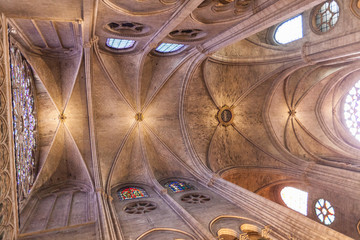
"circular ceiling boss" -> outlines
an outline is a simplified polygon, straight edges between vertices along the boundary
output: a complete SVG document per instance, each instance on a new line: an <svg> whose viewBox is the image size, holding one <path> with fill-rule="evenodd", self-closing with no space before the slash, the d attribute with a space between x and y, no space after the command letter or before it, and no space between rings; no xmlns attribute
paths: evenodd
<svg viewBox="0 0 360 240"><path fill-rule="evenodd" d="M224 105L224 106L220 108L216 116L216 117L220 124L224 126L228 126L232 124L234 117L233 111L231 107L229 107L226 105Z"/></svg>

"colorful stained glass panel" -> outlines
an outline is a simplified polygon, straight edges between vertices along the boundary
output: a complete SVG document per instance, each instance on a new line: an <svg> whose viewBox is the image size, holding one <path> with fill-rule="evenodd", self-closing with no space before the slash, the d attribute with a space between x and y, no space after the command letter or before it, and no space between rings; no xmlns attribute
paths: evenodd
<svg viewBox="0 0 360 240"><path fill-rule="evenodd" d="M326 225L330 225L335 219L335 213L334 209L331 205L329 201L322 199L320 199L316 202L315 207L315 211L317 216L320 221Z"/></svg>
<svg viewBox="0 0 360 240"><path fill-rule="evenodd" d="M165 187L167 187L172 190L172 191L176 193L181 192L188 190L194 190L195 188L189 184L184 182L172 181L167 183L166 182Z"/></svg>
<svg viewBox="0 0 360 240"><path fill-rule="evenodd" d="M118 39L111 38L107 38L106 45L111 48L116 49L128 49L134 46L135 45L135 41L134 40Z"/></svg>
<svg viewBox="0 0 360 240"><path fill-rule="evenodd" d="M34 79L32 71L30 66L18 49L12 47L10 50L12 99L13 111L13 129L15 152L15 159L17 176L18 192L19 203L27 197L34 182L36 171L36 158L37 128Z"/></svg>
<svg viewBox="0 0 360 240"><path fill-rule="evenodd" d="M127 187L122 189L121 188L118 192L118 195L121 201L122 200L126 200L133 199L144 198L148 197L148 195L144 189L136 187Z"/></svg>

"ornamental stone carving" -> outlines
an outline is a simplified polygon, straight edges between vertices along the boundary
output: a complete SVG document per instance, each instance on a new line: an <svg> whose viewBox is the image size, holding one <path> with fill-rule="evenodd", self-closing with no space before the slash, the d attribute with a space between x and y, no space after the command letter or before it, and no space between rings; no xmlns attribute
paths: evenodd
<svg viewBox="0 0 360 240"><path fill-rule="evenodd" d="M207 34L201 30L199 29L178 29L171 32L170 31L169 37L176 40L181 41L193 41L202 40Z"/></svg>
<svg viewBox="0 0 360 240"><path fill-rule="evenodd" d="M128 37L134 36L138 37L139 36L144 36L150 33L150 27L146 25L139 23L135 22L117 21L118 22L114 22L108 23L105 27L105 29L110 32L113 33L117 34L121 36L130 36Z"/></svg>
<svg viewBox="0 0 360 240"><path fill-rule="evenodd" d="M197 10L194 11L192 16L197 20L203 23L210 24L224 22L232 21L237 19L241 19L251 14L253 9L254 1L252 0L219 0L213 1L205 0L199 5Z"/></svg>

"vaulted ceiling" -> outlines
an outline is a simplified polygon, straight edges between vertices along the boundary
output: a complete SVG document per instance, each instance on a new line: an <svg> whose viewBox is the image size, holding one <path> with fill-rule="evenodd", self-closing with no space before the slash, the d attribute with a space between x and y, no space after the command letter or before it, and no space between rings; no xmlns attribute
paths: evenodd
<svg viewBox="0 0 360 240"><path fill-rule="evenodd" d="M308 37L287 47L269 44L263 38L269 27L307 10L304 14L309 16L311 8L323 1L270 0L240 1L164 0L130 1L111 0L93 1L89 0L52 2L40 0L34 1L0 1L0 7L10 19L12 41L20 48L36 73L37 105L38 109L39 157L38 175L32 191L70 181L88 185L92 189L102 188L106 193L120 183L151 183L172 177L203 178L204 174L217 174L230 181L254 191L272 182L287 180L307 182L309 178L318 172L324 173L333 167L340 170L334 174L340 177L345 169L351 172L343 192L356 186L359 168L359 143L353 140L345 128L340 114L344 94L357 79L355 75L359 70L357 50L347 50L332 58L325 51L335 46L322 44L328 38L309 33ZM179 42L188 45L182 52L166 56L155 52L154 48L161 42ZM108 48L105 43L108 37L137 40L135 47L124 52ZM220 125L216 115L224 105L230 106L234 117L231 126ZM108 24L130 22L140 24L142 30L110 28ZM360 29L354 24L359 20L353 16L347 30L355 32ZM333 36L341 38L341 30L334 29ZM135 120L136 113L142 113L143 121ZM192 29L195 35L187 34L183 29ZM339 39L336 46L345 45ZM319 181L326 177L318 176Z"/></svg>

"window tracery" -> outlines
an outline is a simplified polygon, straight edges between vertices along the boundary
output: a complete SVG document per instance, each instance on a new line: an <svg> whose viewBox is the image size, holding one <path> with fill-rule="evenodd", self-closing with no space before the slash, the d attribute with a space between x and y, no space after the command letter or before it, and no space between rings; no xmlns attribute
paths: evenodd
<svg viewBox="0 0 360 240"><path fill-rule="evenodd" d="M172 181L165 184L165 187L169 188L171 190L176 193L185 191L190 190L194 190L195 188L191 185L187 183L184 182Z"/></svg>
<svg viewBox="0 0 360 240"><path fill-rule="evenodd" d="M147 213L156 209L157 208L156 204L148 201L141 201L143 202L139 202L128 204L124 209L124 211L129 214L142 214Z"/></svg>
<svg viewBox="0 0 360 240"><path fill-rule="evenodd" d="M148 34L150 30L150 27L141 23L134 22L118 21L114 21L116 22L111 22L106 25L105 28L106 29L111 32L117 34L130 37L135 36L140 37L138 36L143 36Z"/></svg>
<svg viewBox="0 0 360 240"><path fill-rule="evenodd" d="M292 187L285 187L281 190L280 194L282 199L287 206L292 209L306 216L307 214L307 207L308 193L299 189Z"/></svg>
<svg viewBox="0 0 360 240"><path fill-rule="evenodd" d="M196 41L202 39L206 36L206 34L203 30L199 29L178 29L169 33L169 37L181 41Z"/></svg>
<svg viewBox="0 0 360 240"><path fill-rule="evenodd" d="M274 34L274 38L277 43L282 44L286 44L302 38L303 36L303 30L302 15L298 15L298 16L292 18L280 24L276 29Z"/></svg>
<svg viewBox="0 0 360 240"><path fill-rule="evenodd" d="M314 12L313 17L313 26L317 32L323 33L328 31L334 27L338 20L339 16L339 6L335 0L328 0L320 6L317 7Z"/></svg>
<svg viewBox="0 0 360 240"><path fill-rule="evenodd" d="M346 125L348 128L351 134L359 141L360 141L360 81L358 81L350 90L348 94L345 99L344 108L344 116Z"/></svg>
<svg viewBox="0 0 360 240"><path fill-rule="evenodd" d="M335 219L335 213L334 209L331 205L329 201L322 199L320 199L316 202L315 207L315 211L317 216L320 221L326 225L330 225Z"/></svg>
<svg viewBox="0 0 360 240"><path fill-rule="evenodd" d="M13 129L17 178L18 192L19 202L26 198L30 191L35 179L37 162L36 161L37 139L37 124L36 115L35 94L34 77L30 66L17 48L11 47L10 51L11 73L12 102L13 110Z"/></svg>
<svg viewBox="0 0 360 240"><path fill-rule="evenodd" d="M182 196L181 201L192 204L204 203L210 201L210 197L208 196L207 195L194 193L195 194L188 194L184 196Z"/></svg>
<svg viewBox="0 0 360 240"><path fill-rule="evenodd" d="M118 195L120 200L126 200L133 199L144 198L148 197L148 195L144 189L137 187L125 187L127 188L123 188L118 191Z"/></svg>

